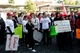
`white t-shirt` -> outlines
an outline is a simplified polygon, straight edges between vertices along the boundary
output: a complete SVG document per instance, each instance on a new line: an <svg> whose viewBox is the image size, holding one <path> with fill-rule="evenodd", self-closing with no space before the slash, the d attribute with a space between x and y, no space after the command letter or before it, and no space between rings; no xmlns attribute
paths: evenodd
<svg viewBox="0 0 80 53"><path fill-rule="evenodd" d="M23 28L23 32L28 33L28 30L26 29L26 25L28 22L28 20L23 20L22 22Z"/></svg>
<svg viewBox="0 0 80 53"><path fill-rule="evenodd" d="M21 23L22 25L23 18L24 17L19 17L17 18L20 25Z"/></svg>
<svg viewBox="0 0 80 53"><path fill-rule="evenodd" d="M49 29L49 23L51 22L49 18L48 17L46 18L41 18L40 23L42 23L42 29Z"/></svg>
<svg viewBox="0 0 80 53"><path fill-rule="evenodd" d="M6 26L10 27L10 29L12 32L13 34L14 32L14 21L13 23L12 19L7 19L6 22ZM11 33L10 32L7 28L7 33Z"/></svg>
<svg viewBox="0 0 80 53"><path fill-rule="evenodd" d="M31 19L33 24L34 24L34 28L37 28L39 31L40 26L39 19L37 18L33 18Z"/></svg>

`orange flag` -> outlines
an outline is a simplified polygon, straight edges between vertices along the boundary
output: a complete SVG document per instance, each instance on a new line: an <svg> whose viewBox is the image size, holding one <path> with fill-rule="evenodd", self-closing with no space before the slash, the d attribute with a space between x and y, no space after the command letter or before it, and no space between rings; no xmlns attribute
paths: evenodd
<svg viewBox="0 0 80 53"><path fill-rule="evenodd" d="M62 3L62 10L64 15L67 15L66 9L63 2Z"/></svg>

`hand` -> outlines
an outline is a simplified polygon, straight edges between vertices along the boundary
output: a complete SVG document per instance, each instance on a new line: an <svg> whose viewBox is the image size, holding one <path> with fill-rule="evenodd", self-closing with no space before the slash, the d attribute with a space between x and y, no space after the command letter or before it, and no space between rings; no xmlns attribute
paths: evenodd
<svg viewBox="0 0 80 53"><path fill-rule="evenodd" d="M34 28L31 29L34 30Z"/></svg>
<svg viewBox="0 0 80 53"><path fill-rule="evenodd" d="M42 31L43 33L43 30Z"/></svg>
<svg viewBox="0 0 80 53"><path fill-rule="evenodd" d="M51 29L47 30L50 31L50 30Z"/></svg>

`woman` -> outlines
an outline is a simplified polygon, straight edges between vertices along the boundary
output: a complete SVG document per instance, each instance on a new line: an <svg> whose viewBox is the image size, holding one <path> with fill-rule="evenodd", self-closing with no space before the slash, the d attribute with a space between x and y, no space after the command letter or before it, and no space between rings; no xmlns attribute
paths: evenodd
<svg viewBox="0 0 80 53"><path fill-rule="evenodd" d="M26 28L26 24L28 23L27 16L24 16L22 23L23 29L23 33L22 38L23 36L23 41L25 41L27 46L28 42L27 44L27 39L28 30Z"/></svg>
<svg viewBox="0 0 80 53"><path fill-rule="evenodd" d="M28 23L26 24L26 28L28 31L28 37L27 35L28 39L29 48L32 52L36 52L36 50L34 48L34 41L33 36L34 26L31 20L31 16L26 17L28 18Z"/></svg>
<svg viewBox="0 0 80 53"><path fill-rule="evenodd" d="M31 19L34 26L35 30L39 31L40 27L39 19L38 19L34 13L32 15L31 13L31 18L33 19ZM35 45L38 45L39 42L35 40L33 41L35 41Z"/></svg>
<svg viewBox="0 0 80 53"><path fill-rule="evenodd" d="M18 17L17 20L18 18L18 23L21 24L22 24L23 18L23 13L19 13Z"/></svg>
<svg viewBox="0 0 80 53"><path fill-rule="evenodd" d="M43 16L42 13L39 13L38 16L39 21L42 17Z"/></svg>
<svg viewBox="0 0 80 53"><path fill-rule="evenodd" d="M12 20L12 16L10 12L8 12L7 15L6 24L7 30L7 34L12 35L10 36L14 35L14 22ZM11 51L10 51L11 53L13 52Z"/></svg>

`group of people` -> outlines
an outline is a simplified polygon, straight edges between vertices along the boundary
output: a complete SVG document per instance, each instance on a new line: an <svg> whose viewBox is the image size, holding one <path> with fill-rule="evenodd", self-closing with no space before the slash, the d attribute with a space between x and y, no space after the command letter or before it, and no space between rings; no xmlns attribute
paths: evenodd
<svg viewBox="0 0 80 53"><path fill-rule="evenodd" d="M75 35L76 35L75 31L77 31L74 29L79 28L80 28L80 23L79 25L80 20L79 22L80 18L80 13L78 12L72 12L68 15L61 14L60 12L59 12L48 14L46 12L40 13L37 15L35 13L31 13L28 15L24 15L24 13L22 13L22 12L18 14L18 18L16 15L16 12L13 12L12 15L9 11L7 14L7 18L5 22L4 21L0 15L0 31L1 35L0 39L0 43L1 45L4 41L4 37L6 34L10 34L12 36L14 33L14 29L18 26L16 25L21 24L23 29L22 33L23 31L22 37L22 41L26 41L25 42L29 50L33 51L31 52L36 52L36 50L34 48L35 43L39 44L39 42L35 40L34 41L33 35L33 31L36 30L42 33L43 34L43 38L42 41L43 45L47 45L52 44L52 38L50 36L50 28L51 26L55 26L54 23L54 21L65 20L69 20L70 21L71 31L70 32L58 33L58 35L56 37L57 45L60 51L61 50L65 50L67 46L71 48L73 47L73 39L75 39Z"/></svg>

